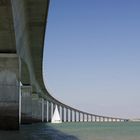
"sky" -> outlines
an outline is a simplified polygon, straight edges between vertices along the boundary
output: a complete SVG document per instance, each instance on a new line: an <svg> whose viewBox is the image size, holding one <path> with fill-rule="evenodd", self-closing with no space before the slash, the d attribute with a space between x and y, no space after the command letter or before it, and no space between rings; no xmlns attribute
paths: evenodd
<svg viewBox="0 0 140 140"><path fill-rule="evenodd" d="M45 39L43 70L45 85L52 96L66 104L76 108L90 113L115 117L134 118L140 118L140 45L140 0L51 0L49 10L46 34Z"/></svg>

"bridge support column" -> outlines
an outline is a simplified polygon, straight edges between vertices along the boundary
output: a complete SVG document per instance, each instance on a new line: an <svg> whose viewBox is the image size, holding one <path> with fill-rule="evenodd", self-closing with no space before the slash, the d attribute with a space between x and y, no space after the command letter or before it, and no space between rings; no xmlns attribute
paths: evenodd
<svg viewBox="0 0 140 140"><path fill-rule="evenodd" d="M42 98L40 98L41 111L41 119L43 123L44 121L44 99Z"/></svg>
<svg viewBox="0 0 140 140"><path fill-rule="evenodd" d="M62 115L60 114L62 114L61 110L61 106L60 105L56 105L58 106L58 111L62 122Z"/></svg>
<svg viewBox="0 0 140 140"><path fill-rule="evenodd" d="M44 120L44 100L43 99L38 97L38 94L32 94L32 117L34 122L43 122Z"/></svg>
<svg viewBox="0 0 140 140"><path fill-rule="evenodd" d="M32 114L33 122L39 122L40 120L38 118L38 100L39 98L37 94L32 94Z"/></svg>
<svg viewBox="0 0 140 140"><path fill-rule="evenodd" d="M107 118L107 122L109 122L109 118Z"/></svg>
<svg viewBox="0 0 140 140"><path fill-rule="evenodd" d="M89 122L89 115L87 113L87 122Z"/></svg>
<svg viewBox="0 0 140 140"><path fill-rule="evenodd" d="M88 121L91 122L91 115L88 115Z"/></svg>
<svg viewBox="0 0 140 140"><path fill-rule="evenodd" d="M91 114L91 122L93 122L93 116Z"/></svg>
<svg viewBox="0 0 140 140"><path fill-rule="evenodd" d="M76 122L77 121L76 114L78 112L74 111L74 121Z"/></svg>
<svg viewBox="0 0 140 140"><path fill-rule="evenodd" d="M61 106L57 105L59 114L60 114L60 107Z"/></svg>
<svg viewBox="0 0 140 140"><path fill-rule="evenodd" d="M52 103L53 105L52 116L54 114L55 108L56 107L55 103Z"/></svg>
<svg viewBox="0 0 140 140"><path fill-rule="evenodd" d="M64 122L64 107L62 107L62 122Z"/></svg>
<svg viewBox="0 0 140 140"><path fill-rule="evenodd" d="M48 122L51 122L52 115L51 112L52 108L51 103L52 102L48 101Z"/></svg>
<svg viewBox="0 0 140 140"><path fill-rule="evenodd" d="M48 101L44 100L44 121L47 122L48 117L47 116L48 112L46 111L48 111L47 106L47 102Z"/></svg>
<svg viewBox="0 0 140 140"><path fill-rule="evenodd" d="M72 116L72 110L70 110L70 122L74 121L73 120L73 116L72 118L73 114Z"/></svg>
<svg viewBox="0 0 140 140"><path fill-rule="evenodd" d="M90 115L88 115L88 122L90 122Z"/></svg>
<svg viewBox="0 0 140 140"><path fill-rule="evenodd" d="M31 124L32 122L32 99L31 92L32 94L32 89L30 85L25 85L27 86L23 85L21 88L21 124Z"/></svg>
<svg viewBox="0 0 140 140"><path fill-rule="evenodd" d="M86 114L86 120L88 123L88 114Z"/></svg>
<svg viewBox="0 0 140 140"><path fill-rule="evenodd" d="M79 123L81 120L80 116L81 118L80 112L78 112L79 116L78 121L79 119Z"/></svg>
<svg viewBox="0 0 140 140"><path fill-rule="evenodd" d="M66 107L66 122L70 121L69 120L69 118L68 109Z"/></svg>
<svg viewBox="0 0 140 140"><path fill-rule="evenodd" d="M82 116L83 116L83 123L85 121L84 114L84 112Z"/></svg>
<svg viewBox="0 0 140 140"><path fill-rule="evenodd" d="M97 122L97 116L95 116L95 122Z"/></svg>
<svg viewBox="0 0 140 140"><path fill-rule="evenodd" d="M19 128L19 108L20 82L20 61L16 54L0 54L0 129L5 130L18 130Z"/></svg>

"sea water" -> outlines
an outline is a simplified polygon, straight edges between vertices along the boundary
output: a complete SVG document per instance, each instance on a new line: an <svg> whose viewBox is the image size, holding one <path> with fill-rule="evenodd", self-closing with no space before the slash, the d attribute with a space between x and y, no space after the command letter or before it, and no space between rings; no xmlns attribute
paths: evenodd
<svg viewBox="0 0 140 140"><path fill-rule="evenodd" d="M20 129L20 131L0 131L0 140L140 140L140 123L138 122L100 122L96 123L92 122L92 123L85 122L83 123L65 123L57 124L45 123L41 123L29 125L22 125Z"/></svg>

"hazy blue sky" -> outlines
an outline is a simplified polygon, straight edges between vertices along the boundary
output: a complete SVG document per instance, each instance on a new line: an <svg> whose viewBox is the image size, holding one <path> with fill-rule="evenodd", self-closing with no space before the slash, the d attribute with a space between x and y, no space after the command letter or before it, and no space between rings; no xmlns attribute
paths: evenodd
<svg viewBox="0 0 140 140"><path fill-rule="evenodd" d="M140 117L140 0L51 0L49 12L44 57L44 78L48 90L54 97L67 104L82 110L97 114L104 115L124 117L134 117L132 118Z"/></svg>

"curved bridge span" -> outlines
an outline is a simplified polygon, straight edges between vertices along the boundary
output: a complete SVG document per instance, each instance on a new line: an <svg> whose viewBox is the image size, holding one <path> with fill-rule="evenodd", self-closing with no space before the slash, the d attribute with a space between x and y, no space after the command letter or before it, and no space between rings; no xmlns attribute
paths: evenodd
<svg viewBox="0 0 140 140"><path fill-rule="evenodd" d="M44 39L47 21L48 10L49 6L49 0L0 0L0 129L19 129L20 123L25 124L25 123L42 122L50 122L54 111L55 106L57 105L59 110L60 115L63 122L82 122L86 121L91 122L99 122L103 121L110 122L117 122L119 121L124 122L129 120L127 119L119 118L103 116L89 113L79 110L64 104L51 96L45 87L43 79L42 70L43 51L44 43Z"/></svg>

